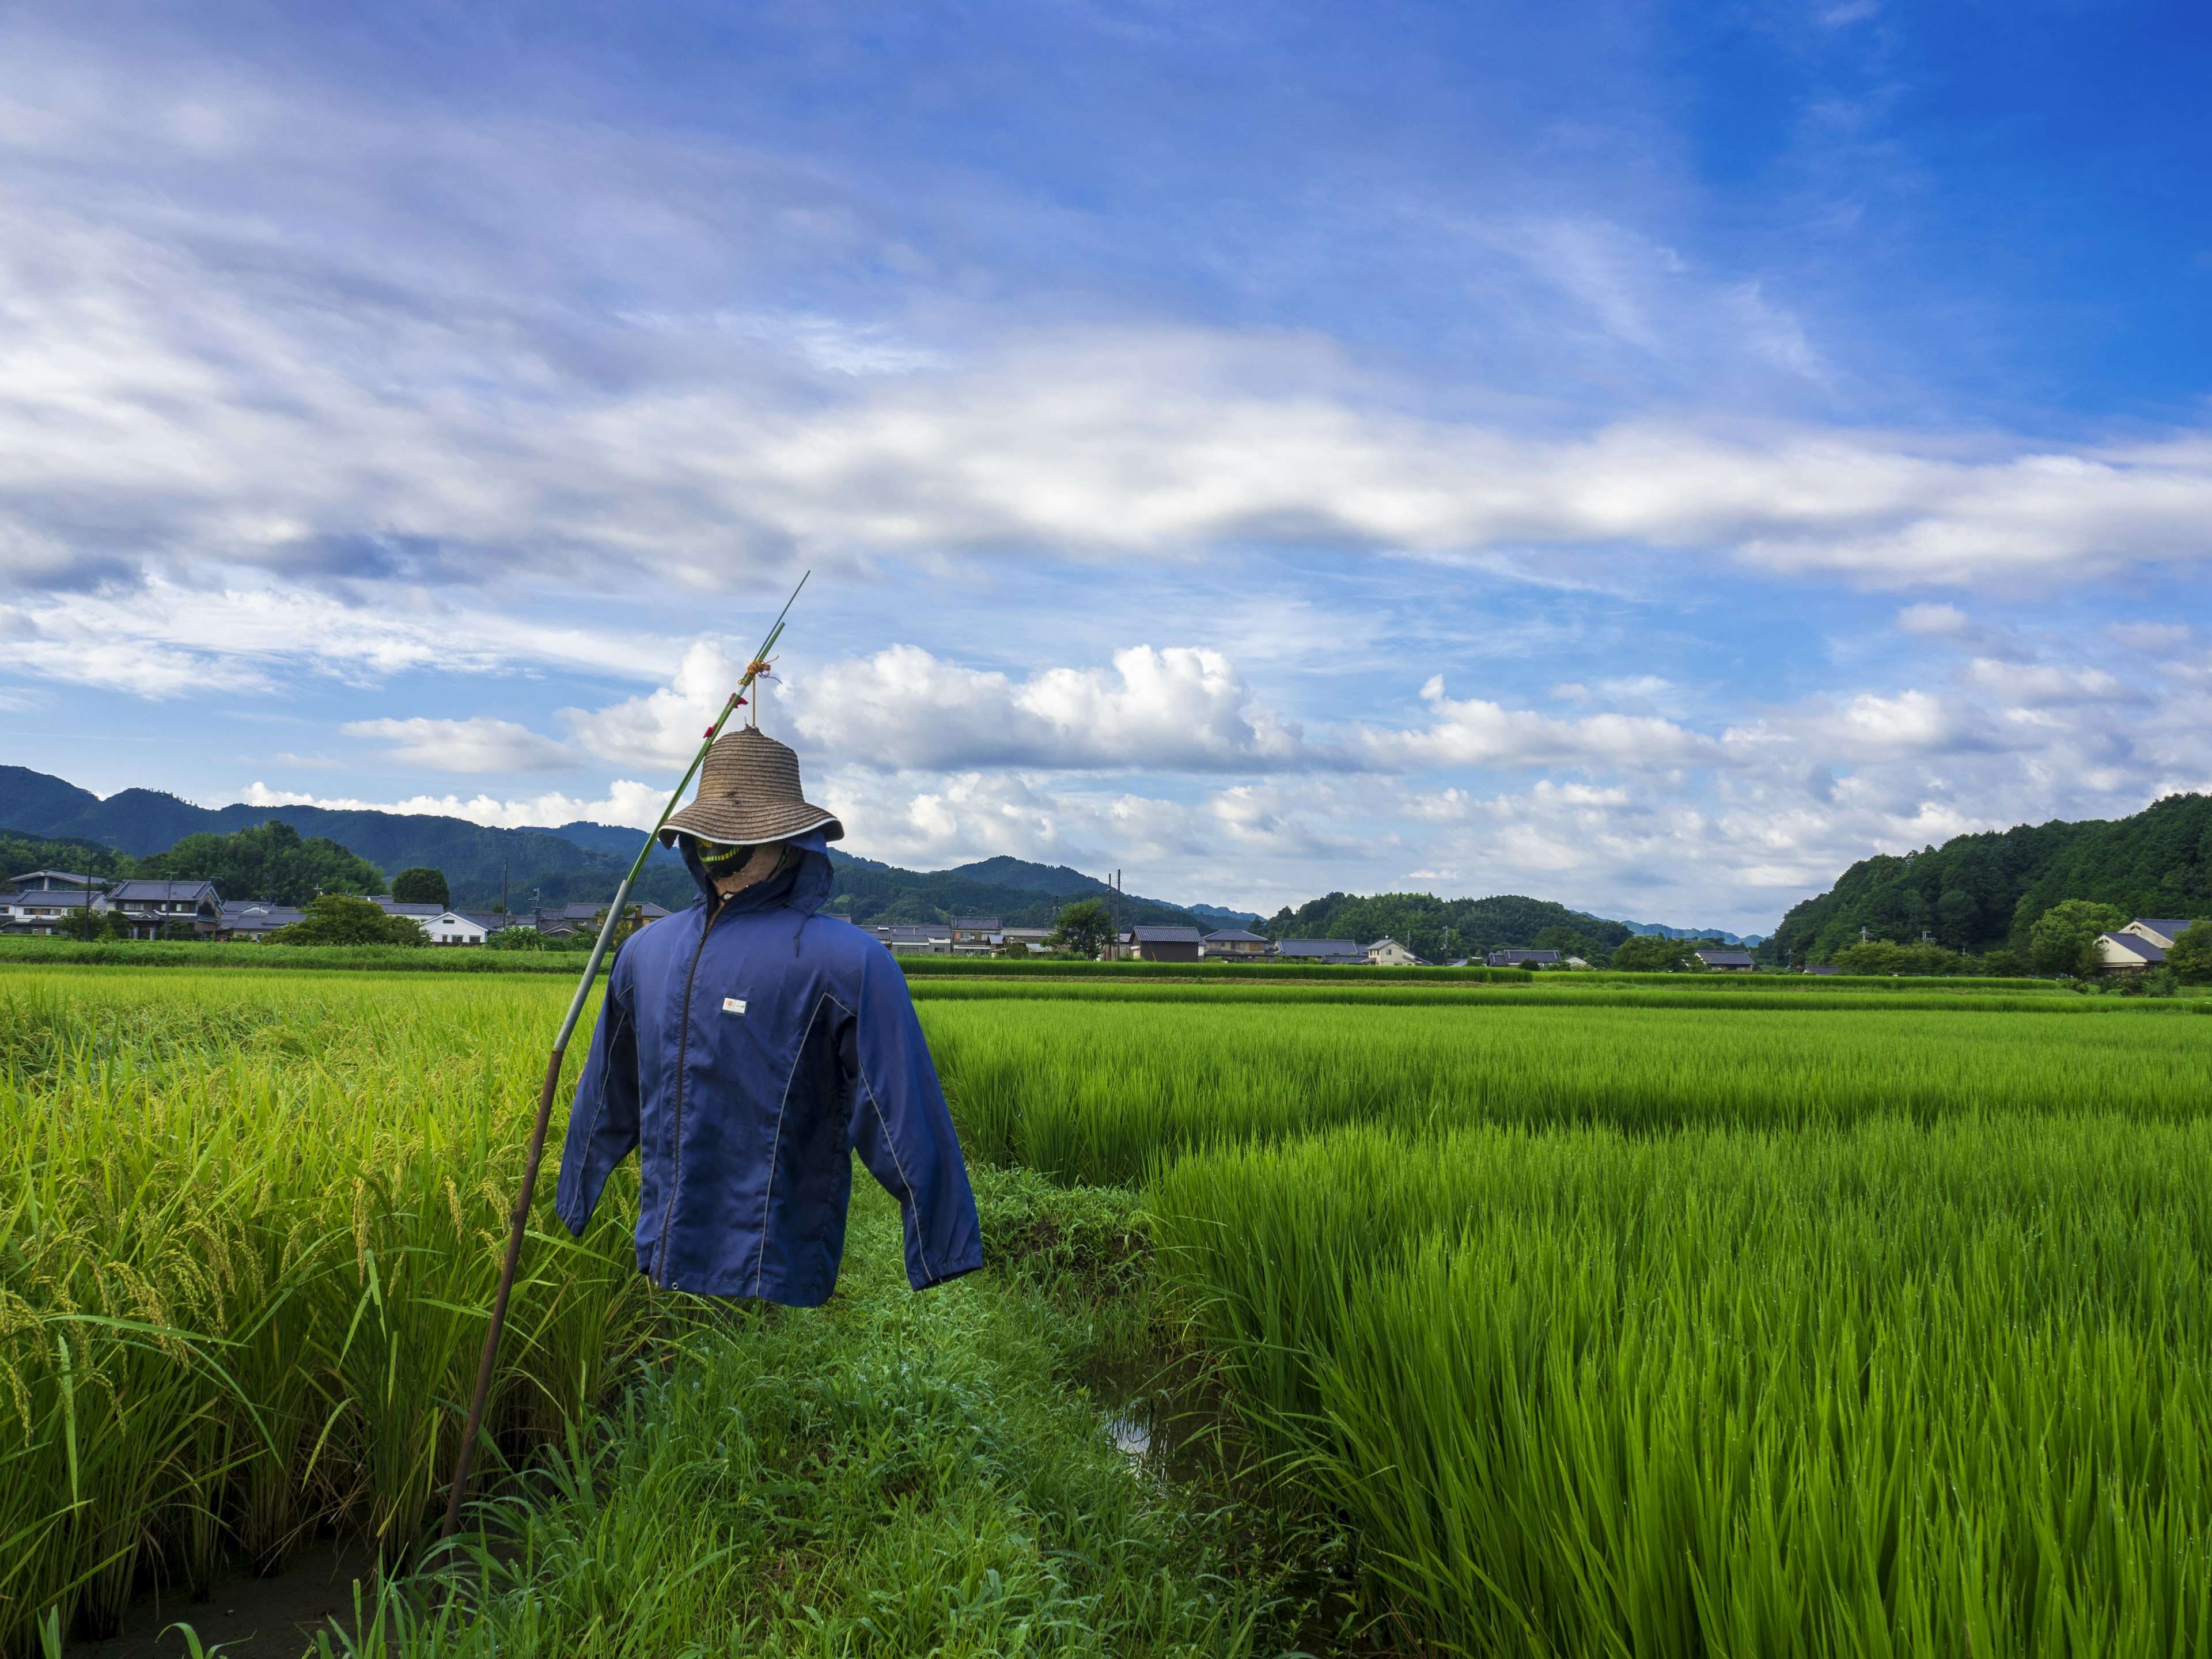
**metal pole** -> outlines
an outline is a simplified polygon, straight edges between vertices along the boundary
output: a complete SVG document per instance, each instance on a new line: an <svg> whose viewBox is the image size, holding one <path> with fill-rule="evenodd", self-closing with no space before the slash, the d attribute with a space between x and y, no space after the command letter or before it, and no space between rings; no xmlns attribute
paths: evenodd
<svg viewBox="0 0 2212 1659"><path fill-rule="evenodd" d="M511 1214L507 1246L487 1331L471 1407L465 1424L440 1537L450 1538L457 1528L487 1404L514 1279L518 1269L565 1052L623 914L631 889L659 836L728 719L768 665L768 656L783 631L784 621L811 571L803 577L747 667L744 676L706 732L701 746L617 890L551 1048L526 1155L523 1176Z"/></svg>

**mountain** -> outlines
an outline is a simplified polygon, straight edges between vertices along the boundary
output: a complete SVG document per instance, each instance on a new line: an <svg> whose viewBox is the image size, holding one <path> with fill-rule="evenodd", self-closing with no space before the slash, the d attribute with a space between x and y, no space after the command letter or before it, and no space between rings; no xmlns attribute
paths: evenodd
<svg viewBox="0 0 2212 1659"><path fill-rule="evenodd" d="M198 833L226 836L276 819L289 824L303 837L327 837L391 875L415 865L442 870L457 906L488 908L507 890L514 910L576 902L604 902L647 837L643 830L580 820L554 827L498 830L451 817L307 806L204 808L161 792L130 788L104 799L64 780L20 767L0 767L0 835L108 848L129 858L93 873L124 873L119 864L151 857ZM907 871L831 848L837 875L830 907L860 921L943 922L955 915L992 915L1013 926L1047 926L1057 905L1087 897L1111 898L1106 884L1074 870L1000 857L935 873ZM656 846L635 890L639 896L675 909L691 902L696 890L678 855ZM1121 901L1123 924L1222 925L1168 902L1128 895ZM1243 915L1207 906L1207 917Z"/></svg>
<svg viewBox="0 0 2212 1659"><path fill-rule="evenodd" d="M1205 904L1196 904L1188 907L1193 915L1199 917L1211 929L1230 928L1233 927L1249 929L1261 919L1258 913L1240 911Z"/></svg>
<svg viewBox="0 0 2212 1659"><path fill-rule="evenodd" d="M1928 931L1943 945L1973 954L2000 947L2024 949L2029 927L2048 908L2064 899L2086 899L2114 905L2131 915L2170 918L2212 917L2212 796L2177 793L2126 819L2062 822L1967 836L1901 856L1881 855L1851 865L1830 891L1791 908L1771 941L1799 960L1820 961L1862 936L1909 944Z"/></svg>
<svg viewBox="0 0 2212 1659"><path fill-rule="evenodd" d="M548 907L574 902L604 902L629 859L548 831L495 830L456 818L296 805L276 808L238 804L217 809L203 808L165 793L134 788L102 799L58 778L19 767L0 767L0 826L24 836L94 842L139 859L164 852L188 836L204 832L225 836L276 818L307 837L327 837L377 866L387 878L412 865L444 870L456 904L485 908L500 900L503 878L514 910L529 908L533 893ZM673 908L690 902L696 890L679 860L659 854L639 884L639 896ZM633 857L640 832L623 831Z"/></svg>
<svg viewBox="0 0 2212 1659"><path fill-rule="evenodd" d="M1662 924L1649 924L1624 920L1621 925L1635 934L1678 939L1717 939L1729 945L1756 946L1764 942L1764 936L1756 934L1741 936L1717 928L1678 928Z"/></svg>

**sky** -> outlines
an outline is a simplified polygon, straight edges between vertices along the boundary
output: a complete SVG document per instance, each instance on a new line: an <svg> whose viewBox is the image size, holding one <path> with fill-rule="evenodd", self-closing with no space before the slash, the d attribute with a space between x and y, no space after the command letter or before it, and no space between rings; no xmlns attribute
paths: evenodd
<svg viewBox="0 0 2212 1659"><path fill-rule="evenodd" d="M449 812L490 824L649 823L777 606L811 571L759 713L861 854L925 870L1002 854L1125 875L1132 892L1269 912L1329 890L1531 894L1611 917L1759 932L1858 859L2024 822L2120 815L2212 781L2212 14L2199 3L1605 3L684 5L127 6L76 0L0 14L0 756L106 793Z"/></svg>

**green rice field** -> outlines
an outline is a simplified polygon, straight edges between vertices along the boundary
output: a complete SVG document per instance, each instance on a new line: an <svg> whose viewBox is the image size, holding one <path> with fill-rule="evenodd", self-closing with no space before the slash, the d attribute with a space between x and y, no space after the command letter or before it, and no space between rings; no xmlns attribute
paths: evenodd
<svg viewBox="0 0 2212 1659"><path fill-rule="evenodd" d="M2212 1648L2212 1025L2194 1000L2078 997L2027 987L1213 984L1137 976L916 983L1001 1266L919 1300L897 1287L895 1213L860 1202L846 1309L701 1326L629 1271L634 1179L618 1179L583 1241L550 1224L549 1172L494 1415L504 1463L553 1474L505 1498L529 1543L476 1601L405 1626L407 1653L456 1652L1251 1652L1618 1655L2209 1653ZM546 1039L568 988L556 977L15 965L0 981L0 1652L37 1652L39 1626L102 1634L152 1575L187 1591L333 1528L379 1540L395 1571L410 1565L442 1499ZM1268 1501L1352 1543L1349 1614L1317 1625L1246 1522L1210 1523L1156 1471L1134 1486L1068 1388L1083 1332L1131 1319L1216 1382L1206 1408L1262 1456ZM1086 1192L1149 1242L1105 1279L1039 1288L1008 1265L1081 1236Z"/></svg>

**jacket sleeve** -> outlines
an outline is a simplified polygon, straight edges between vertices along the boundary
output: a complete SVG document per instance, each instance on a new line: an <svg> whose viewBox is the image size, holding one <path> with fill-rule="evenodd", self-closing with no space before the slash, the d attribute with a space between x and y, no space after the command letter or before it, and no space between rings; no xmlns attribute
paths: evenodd
<svg viewBox="0 0 2212 1659"><path fill-rule="evenodd" d="M908 1279L918 1291L976 1270L981 1266L981 1232L973 1194L945 1097L903 976L889 951L872 945L864 959L857 1003L842 1044L853 1079L852 1143L870 1170L902 1206Z"/></svg>
<svg viewBox="0 0 2212 1659"><path fill-rule="evenodd" d="M556 1194L556 1211L573 1235L582 1235L609 1176L639 1143L640 1107L637 1048L631 977L622 953L610 971L608 989L572 1104Z"/></svg>

